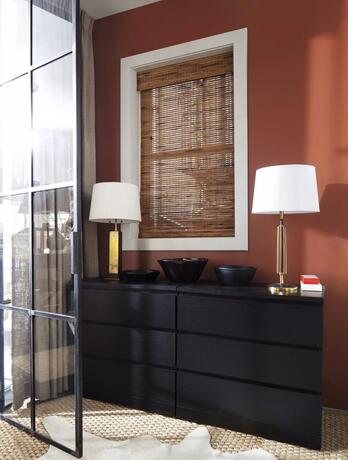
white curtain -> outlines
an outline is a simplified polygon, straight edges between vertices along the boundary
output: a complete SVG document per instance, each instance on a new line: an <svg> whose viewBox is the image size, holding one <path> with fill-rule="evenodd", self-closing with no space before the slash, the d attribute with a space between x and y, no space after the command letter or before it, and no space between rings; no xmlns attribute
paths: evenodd
<svg viewBox="0 0 348 460"><path fill-rule="evenodd" d="M95 102L94 61L92 35L94 20L88 16L86 12L81 11L81 31L82 53L82 158L82 183L83 205L83 225L84 263L84 277L95 277L99 276L98 253L97 225L88 221L92 189L93 184L96 182L96 158L95 135Z"/></svg>

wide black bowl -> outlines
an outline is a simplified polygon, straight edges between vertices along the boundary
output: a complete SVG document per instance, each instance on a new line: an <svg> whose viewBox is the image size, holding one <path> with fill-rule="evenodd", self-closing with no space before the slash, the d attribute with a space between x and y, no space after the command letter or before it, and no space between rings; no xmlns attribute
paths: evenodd
<svg viewBox="0 0 348 460"><path fill-rule="evenodd" d="M197 282L201 275L209 259L203 258L175 258L171 259L161 259L157 261L161 266L166 276L170 281L178 283L193 283Z"/></svg>
<svg viewBox="0 0 348 460"><path fill-rule="evenodd" d="M133 283L145 283L154 282L160 273L160 271L158 270L146 269L138 269L134 270L128 270L122 271L119 277L122 282Z"/></svg>
<svg viewBox="0 0 348 460"><path fill-rule="evenodd" d="M218 280L222 285L231 286L245 286L249 285L253 278L256 272L256 268L251 266L227 265L215 267L215 272Z"/></svg>

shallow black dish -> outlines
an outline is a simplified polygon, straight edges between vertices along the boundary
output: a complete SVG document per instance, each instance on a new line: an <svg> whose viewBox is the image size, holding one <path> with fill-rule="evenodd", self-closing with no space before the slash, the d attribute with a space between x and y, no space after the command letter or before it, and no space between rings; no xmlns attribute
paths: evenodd
<svg viewBox="0 0 348 460"><path fill-rule="evenodd" d="M215 267L215 271L218 281L222 284L228 286L245 286L249 285L253 278L256 272L256 268L251 266L228 265Z"/></svg>
<svg viewBox="0 0 348 460"><path fill-rule="evenodd" d="M157 261L161 266L166 276L170 281L178 283L192 283L197 282L203 272L204 268L208 261L208 259L204 258L176 258L172 259L161 259Z"/></svg>
<svg viewBox="0 0 348 460"><path fill-rule="evenodd" d="M154 282L160 273L160 271L158 270L146 269L137 269L135 270L128 270L122 271L122 272L119 277L122 282L133 283L143 283Z"/></svg>

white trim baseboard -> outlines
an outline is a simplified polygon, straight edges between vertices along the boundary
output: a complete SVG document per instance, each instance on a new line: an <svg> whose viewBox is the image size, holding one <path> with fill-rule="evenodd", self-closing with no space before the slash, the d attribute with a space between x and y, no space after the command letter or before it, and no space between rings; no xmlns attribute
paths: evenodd
<svg viewBox="0 0 348 460"><path fill-rule="evenodd" d="M235 155L235 237L201 238L164 238L138 239L138 224L123 224L123 250L248 250L248 152L247 117L247 28L237 30L225 33L121 59L121 181L129 182L140 186L140 97L137 91L137 72L139 71L214 54L233 49L234 75L234 133Z"/></svg>

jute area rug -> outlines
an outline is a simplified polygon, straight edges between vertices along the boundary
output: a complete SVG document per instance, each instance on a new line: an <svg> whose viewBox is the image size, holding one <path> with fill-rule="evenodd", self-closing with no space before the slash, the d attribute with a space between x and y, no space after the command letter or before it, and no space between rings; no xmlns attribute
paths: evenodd
<svg viewBox="0 0 348 460"><path fill-rule="evenodd" d="M199 425L193 423L147 413L97 401L84 400L84 431L110 440L121 441L140 436L149 435L164 443L173 444L178 444ZM324 410L323 417L323 444L321 452L306 449L220 428L207 426L211 439L210 443L213 448L228 453L235 453L249 450L255 448L261 448L270 453L280 460L348 460L348 412L331 410ZM47 452L47 446L4 422L0 422L0 460L35 460ZM68 421L73 422L72 407L70 398L62 398L59 400L39 405L37 411L39 420L38 427L41 432L45 432L42 421L46 416L55 415L64 418ZM28 414L22 413L17 421L26 422Z"/></svg>

